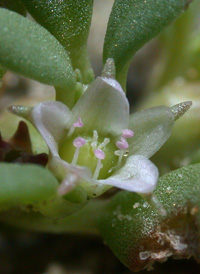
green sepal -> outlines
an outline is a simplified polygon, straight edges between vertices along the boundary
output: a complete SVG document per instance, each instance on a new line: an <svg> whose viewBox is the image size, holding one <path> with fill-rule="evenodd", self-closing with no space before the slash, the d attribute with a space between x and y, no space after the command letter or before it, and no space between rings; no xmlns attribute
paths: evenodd
<svg viewBox="0 0 200 274"><path fill-rule="evenodd" d="M182 13L188 6L191 1L189 0L171 0L167 1L163 0L148 0L144 1L132 0L116 0L114 3L111 14L109 19L108 26L105 38L103 58L105 63L108 58L113 58L116 65L116 78L122 85L125 89L126 77L128 68L133 56L136 52L139 49L146 43L157 35L168 25L175 19L182 14Z"/></svg>
<svg viewBox="0 0 200 274"><path fill-rule="evenodd" d="M163 261L172 255L184 258L194 256L198 259L200 250L199 246L200 220L200 164L197 164L179 169L161 177L154 194L167 212L166 216L159 215L158 210L154 208L144 199L137 194L123 191L117 194L112 200L108 206L106 211L102 214L99 220L99 229L106 242L118 258L129 268L133 271L138 271L150 266L156 261Z"/></svg>
<svg viewBox="0 0 200 274"><path fill-rule="evenodd" d="M53 85L56 87L60 88L60 92L65 92L66 98L68 92L70 97L75 96L74 91L76 87L75 82L75 76L71 64L70 58L64 49L56 39L45 29L36 23L32 21L6 9L0 9L0 64L4 67L18 73L43 83Z"/></svg>
<svg viewBox="0 0 200 274"><path fill-rule="evenodd" d="M84 207L88 201L89 200L85 200L79 203L75 203L65 199L62 197L56 197L50 201L46 203L40 204L38 207L38 211L44 216L53 219L58 219L63 218L72 214Z"/></svg>
<svg viewBox="0 0 200 274"><path fill-rule="evenodd" d="M64 196L64 200L65 199L73 203L84 203L88 200L87 193L81 186L76 186L73 190Z"/></svg>
<svg viewBox="0 0 200 274"><path fill-rule="evenodd" d="M14 226L23 229L48 233L67 233L86 234L91 236L93 234L99 234L96 225L96 220L101 212L102 214L107 204L107 200L103 199L93 199L82 208L73 214L69 215L65 215L66 217L62 218L57 214L56 220L51 216L46 217L42 214L38 212L28 211L22 211L18 209L12 209L8 211L4 212L0 214L0 218L1 222L7 225ZM68 208L70 210L71 205L75 208L79 205L76 204L71 204ZM61 207L60 207L61 212L67 210ZM55 212L55 208L53 208L52 214L56 213Z"/></svg>
<svg viewBox="0 0 200 274"><path fill-rule="evenodd" d="M93 78L93 72L91 68L88 56L87 49L87 40L89 32L91 21L93 4L93 0L65 0L61 1L53 0L52 1L46 0L21 0L26 7L29 12L34 18L37 22L46 28L51 34L55 36L58 40L67 50L71 58L74 69L80 69L85 84L89 83Z"/></svg>
<svg viewBox="0 0 200 274"><path fill-rule="evenodd" d="M5 8L18 13L24 16L26 15L26 10L24 6L21 2L22 1L14 0L0 0L0 6L1 8Z"/></svg>
<svg viewBox="0 0 200 274"><path fill-rule="evenodd" d="M58 182L57 180L48 169L36 165L30 164L22 164L0 163L0 208L7 209L14 206L31 205L36 205L41 202L45 202L54 197L56 193L58 186Z"/></svg>

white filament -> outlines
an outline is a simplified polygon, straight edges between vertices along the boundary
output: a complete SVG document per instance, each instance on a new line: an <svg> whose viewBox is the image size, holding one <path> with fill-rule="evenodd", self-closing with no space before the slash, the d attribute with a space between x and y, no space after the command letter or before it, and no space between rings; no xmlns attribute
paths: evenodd
<svg viewBox="0 0 200 274"><path fill-rule="evenodd" d="M81 148L77 147L74 154L73 159L71 163L72 165L76 165L79 155L79 151L80 149Z"/></svg>
<svg viewBox="0 0 200 274"><path fill-rule="evenodd" d="M93 176L93 179L97 180L99 176L99 173L101 169L103 166L101 163L101 159L98 159L97 165Z"/></svg>

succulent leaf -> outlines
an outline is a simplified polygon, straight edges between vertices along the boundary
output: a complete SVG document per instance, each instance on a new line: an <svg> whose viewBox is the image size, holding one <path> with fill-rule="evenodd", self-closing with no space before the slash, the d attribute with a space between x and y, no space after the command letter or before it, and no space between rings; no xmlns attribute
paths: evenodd
<svg viewBox="0 0 200 274"><path fill-rule="evenodd" d="M70 59L67 53L57 40L57 39L50 34L47 30L35 23L9 10L0 8L0 23L1 27L0 32L0 63L3 67L46 84L54 85L55 87L62 88L62 92L65 91L65 98L67 90L69 96L74 97L75 83L75 78ZM71 98L72 102L73 98Z"/></svg>
<svg viewBox="0 0 200 274"><path fill-rule="evenodd" d="M100 218L99 225L100 230L106 242L118 258L128 267L133 271L137 271L151 266L156 261L161 261L165 260L170 256L177 256L180 258L186 258L193 256L199 261L200 241L199 243L200 223L200 164L195 164L174 171L161 177L155 190L154 194L160 202L167 212L167 216L160 216L156 208L151 206L147 201L136 194L123 191L117 194L110 203L107 208L106 214L105 211Z"/></svg>
<svg viewBox="0 0 200 274"><path fill-rule="evenodd" d="M111 14L109 19L108 26L105 38L104 49L104 63L109 58L113 58L116 65L116 79L122 84L123 88L125 87L127 71L133 55L146 43L157 35L168 25L179 16L180 16L192 0L171 0L167 1L163 0L147 0L143 1L133 0L116 0L114 3Z"/></svg>
<svg viewBox="0 0 200 274"><path fill-rule="evenodd" d="M51 34L55 36L60 43L66 48L71 58L74 69L78 69L82 72L83 80L86 84L90 82L93 78L93 73L90 64L87 52L87 40L91 22L93 4L93 0L64 0L60 1L54 0L21 0L29 12L34 18L37 22L47 29Z"/></svg>
<svg viewBox="0 0 200 274"><path fill-rule="evenodd" d="M56 194L58 183L55 177L51 173L50 171L42 167L35 165L28 164L24 164L0 163L0 205L3 207L8 207L14 206L36 204L53 198Z"/></svg>

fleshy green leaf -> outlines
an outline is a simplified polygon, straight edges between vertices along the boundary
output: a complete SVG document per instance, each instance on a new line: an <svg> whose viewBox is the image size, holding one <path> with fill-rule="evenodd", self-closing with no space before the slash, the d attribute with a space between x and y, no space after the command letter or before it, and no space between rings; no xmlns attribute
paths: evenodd
<svg viewBox="0 0 200 274"><path fill-rule="evenodd" d="M115 2L111 13L105 38L104 51L104 62L106 62L107 58L113 58L116 65L116 73L117 79L124 87L125 85L127 71L133 55L139 49L147 42L160 33L164 27L168 25L182 13L188 6L191 1L189 0L167 0L169 1L161 0L115 0Z"/></svg>
<svg viewBox="0 0 200 274"><path fill-rule="evenodd" d="M58 40L67 50L71 58L74 69L79 68L83 75L83 79L85 83L91 82L92 70L91 71L87 50L87 41L91 20L93 4L93 0L64 0L60 1L54 0L21 0L24 4L29 12L35 19L39 23L52 33Z"/></svg>
<svg viewBox="0 0 200 274"><path fill-rule="evenodd" d="M0 211L4 211L15 207L19 207L23 210L25 206L32 206L31 208L39 212L43 215L49 218L57 219L65 217L75 212L83 207L87 202L87 195L83 192L79 193L79 201L75 202L67 200L68 197L65 198L57 196L58 182L49 170L36 165L24 164L26 165L2 163L0 165Z"/></svg>
<svg viewBox="0 0 200 274"><path fill-rule="evenodd" d="M4 67L18 73L46 84L53 85L62 89L60 92L67 90L69 94L66 98L70 97L73 102L75 86L75 78L69 57L64 49L60 44L47 30L35 23L17 14L6 9L0 9L0 64Z"/></svg>
<svg viewBox="0 0 200 274"><path fill-rule="evenodd" d="M0 7L8 9L12 11L14 11L20 14L25 16L26 14L26 10L24 6L20 1L16 0L0 0Z"/></svg>
<svg viewBox="0 0 200 274"><path fill-rule="evenodd" d="M48 200L54 197L56 193L58 186L58 182L49 170L36 165L24 164L25 165L6 163L0 163L0 207L6 207L23 205L34 204Z"/></svg>
<svg viewBox="0 0 200 274"><path fill-rule="evenodd" d="M166 216L159 215L158 211L142 198L136 194L123 191L116 195L107 207L107 211L103 213L100 219L99 226L101 232L106 242L121 261L134 272L150 266L156 261L162 261L173 255L182 258L187 258L193 255L199 260L199 244L200 222L200 164L197 164L179 169L164 176L159 180L157 187L155 191L155 195L167 212Z"/></svg>

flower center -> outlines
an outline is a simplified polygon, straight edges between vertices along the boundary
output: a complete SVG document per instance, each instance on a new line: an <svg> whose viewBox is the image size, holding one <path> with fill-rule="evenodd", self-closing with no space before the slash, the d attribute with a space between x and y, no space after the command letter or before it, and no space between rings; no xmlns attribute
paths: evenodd
<svg viewBox="0 0 200 274"><path fill-rule="evenodd" d="M103 148L102 146L106 140L98 135L98 141L95 142L93 136L84 136L80 137L73 134L71 137L66 138L60 146L59 153L62 159L72 164L77 165L88 167L91 171L94 179L103 179L109 176L109 171L112 167L117 165L118 157L114 153L116 149L115 143L111 142L107 143Z"/></svg>
<svg viewBox="0 0 200 274"><path fill-rule="evenodd" d="M93 136L84 135L79 137L76 133L76 128L84 127L80 117L79 117L77 121L73 124L66 137L61 144L59 148L59 153L61 158L69 163L73 165L78 165L87 167L91 170L94 179L104 179L110 176L115 170L121 166L122 162L124 156L127 156L128 148L128 143L126 139L133 137L133 131L126 129L122 131L121 139L116 141L98 135L98 133L95 129L93 132Z"/></svg>

